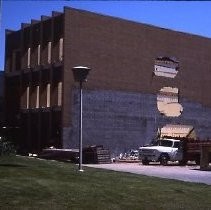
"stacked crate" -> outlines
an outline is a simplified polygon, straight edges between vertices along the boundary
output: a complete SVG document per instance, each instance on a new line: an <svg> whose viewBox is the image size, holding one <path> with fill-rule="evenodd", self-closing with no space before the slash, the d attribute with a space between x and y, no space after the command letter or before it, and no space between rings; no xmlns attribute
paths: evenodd
<svg viewBox="0 0 211 210"><path fill-rule="evenodd" d="M83 163L88 164L104 164L111 163L111 159L110 152L108 149L103 148L103 146L101 145L95 145L83 149Z"/></svg>

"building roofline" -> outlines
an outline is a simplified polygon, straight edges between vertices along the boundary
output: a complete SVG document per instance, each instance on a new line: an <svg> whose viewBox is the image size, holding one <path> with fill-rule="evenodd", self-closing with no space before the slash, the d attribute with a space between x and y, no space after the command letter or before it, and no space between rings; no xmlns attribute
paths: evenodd
<svg viewBox="0 0 211 210"><path fill-rule="evenodd" d="M211 37L201 36L203 35L193 34L188 32L178 31L173 29L165 28L158 26L146 23L144 23L132 20L126 19L119 17L109 15L96 12L94 12L82 9L79 9L67 6L64 6L63 11L63 12L52 11L52 15L50 16L41 15L40 20L36 20L36 24L38 22L45 21L51 18L53 18L60 15L65 14L66 9L67 10L71 10L76 11L82 13L89 13L94 15L98 15L102 17L115 19L118 20L131 23L134 24L141 25L152 28L157 29L164 30L169 32L178 33L188 36L192 36L194 37L206 39L211 40ZM31 24L29 23L21 23L21 27L19 30L13 31L9 29L6 29L6 31L10 33L18 31L24 28L28 27L34 23L35 23L35 20L31 19Z"/></svg>
<svg viewBox="0 0 211 210"><path fill-rule="evenodd" d="M171 32L173 32L180 33L185 35L192 36L200 38L204 38L210 40L211 40L211 37L208 37L200 35L187 32L179 31L173 29L161 27L162 26L158 26L151 24L140 22L133 20L126 19L119 17L105 14L96 12L88 11L88 10L73 8L74 7L65 6L64 8L64 12L65 14L65 9L78 11L79 12L85 13L89 13L102 16L105 17L113 18L121 21L124 21L139 25L141 25L152 28L164 30Z"/></svg>

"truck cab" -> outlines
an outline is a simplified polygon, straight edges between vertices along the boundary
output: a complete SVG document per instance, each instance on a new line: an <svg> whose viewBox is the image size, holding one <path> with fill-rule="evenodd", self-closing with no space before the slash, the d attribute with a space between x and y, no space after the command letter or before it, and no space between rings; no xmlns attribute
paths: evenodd
<svg viewBox="0 0 211 210"><path fill-rule="evenodd" d="M147 165L151 162L160 162L161 165L167 165L168 161L182 161L183 158L182 143L180 140L174 139L169 139L166 138L162 139L158 139L148 146L144 146L139 148L139 157L142 162L143 165Z"/></svg>

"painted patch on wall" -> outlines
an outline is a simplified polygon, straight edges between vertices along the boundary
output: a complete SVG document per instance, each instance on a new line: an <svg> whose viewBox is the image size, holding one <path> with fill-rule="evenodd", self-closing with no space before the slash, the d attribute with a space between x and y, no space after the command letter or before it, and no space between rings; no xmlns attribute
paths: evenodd
<svg viewBox="0 0 211 210"><path fill-rule="evenodd" d="M161 128L159 132L161 138L169 136L170 137L182 137L182 138L184 137L189 138L196 139L196 133L194 127L191 125L174 124L167 124Z"/></svg>
<svg viewBox="0 0 211 210"><path fill-rule="evenodd" d="M179 62L172 58L166 57L159 57L155 59L154 72L155 75L158 76L171 78L175 78L178 72L179 64Z"/></svg>
<svg viewBox="0 0 211 210"><path fill-rule="evenodd" d="M179 98L178 96L179 92L178 88L168 87L163 87L159 92L157 95L157 107L161 114L163 114L168 117L176 117L180 116L183 110L183 108L181 104L179 102Z"/></svg>

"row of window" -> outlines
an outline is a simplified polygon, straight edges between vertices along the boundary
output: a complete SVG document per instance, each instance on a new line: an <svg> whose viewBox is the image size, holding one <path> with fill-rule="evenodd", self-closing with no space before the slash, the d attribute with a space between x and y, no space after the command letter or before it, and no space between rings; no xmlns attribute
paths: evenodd
<svg viewBox="0 0 211 210"><path fill-rule="evenodd" d="M25 109L33 108L37 108L50 107L53 105L61 106L62 104L62 82L60 82L57 84L56 91L54 90L56 93L56 104L55 101L51 105L51 94L52 96L51 89L51 85L49 82L42 91L43 92L45 92L44 104L42 101L42 106L40 102L41 96L41 89L39 85L36 86L35 89L29 86L27 86L25 91L24 94L25 95L22 108L27 108ZM35 99L33 102L33 97L35 97ZM33 95L35 91L35 96L33 96Z"/></svg>
<svg viewBox="0 0 211 210"><path fill-rule="evenodd" d="M8 65L7 67L9 71L18 70L22 69L21 68L21 54L20 50L14 50L11 58L7 61ZM33 63L40 65L41 63L41 45L39 44L36 49L36 54L34 54L35 58L34 57L35 61ZM47 44L47 63L50 64L52 63L52 43L50 40ZM60 38L58 44L58 59L59 61L63 61L63 38ZM27 54L25 59L27 59L26 62L26 67L29 68L31 67L32 63L32 49L30 46L27 50Z"/></svg>
<svg viewBox="0 0 211 210"><path fill-rule="evenodd" d="M47 58L47 62L50 64L52 61L52 42L49 41L47 46L48 50L47 51L48 53ZM59 60L62 61L63 59L63 38L60 38L59 41ZM41 63L41 46L39 43L37 50L37 65L40 65ZM27 57L27 67L30 68L31 66L31 48L28 48Z"/></svg>

